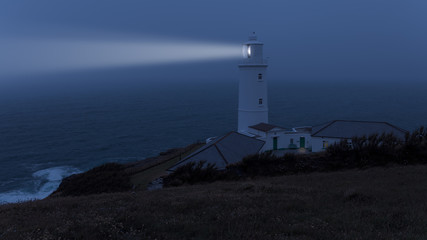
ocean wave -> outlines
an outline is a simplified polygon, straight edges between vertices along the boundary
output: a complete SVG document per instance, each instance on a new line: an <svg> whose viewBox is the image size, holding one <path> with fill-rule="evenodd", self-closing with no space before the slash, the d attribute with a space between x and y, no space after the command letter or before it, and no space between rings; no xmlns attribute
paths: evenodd
<svg viewBox="0 0 427 240"><path fill-rule="evenodd" d="M23 189L18 189L10 191L4 193L0 193L0 204L11 203L33 200L42 199L50 195L54 191L55 191L61 182L62 179L73 174L79 173L83 171L76 168L68 166L60 166L41 170L37 171L32 174L31 189L27 188Z"/></svg>

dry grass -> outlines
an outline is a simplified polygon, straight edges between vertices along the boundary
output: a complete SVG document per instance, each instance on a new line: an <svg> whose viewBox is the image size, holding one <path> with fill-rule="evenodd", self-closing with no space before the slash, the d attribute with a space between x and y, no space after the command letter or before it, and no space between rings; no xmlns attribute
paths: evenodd
<svg viewBox="0 0 427 240"><path fill-rule="evenodd" d="M407 167L379 168L328 173L317 173L232 182L217 182L213 184L186 186L149 192L103 194L83 197L66 197L0 206L0 239L341 239L427 239L427 166L409 166Z"/></svg>

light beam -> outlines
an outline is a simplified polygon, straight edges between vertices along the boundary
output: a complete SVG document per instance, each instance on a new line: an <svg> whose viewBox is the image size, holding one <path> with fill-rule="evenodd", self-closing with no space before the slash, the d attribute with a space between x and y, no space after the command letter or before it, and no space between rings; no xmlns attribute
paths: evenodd
<svg viewBox="0 0 427 240"><path fill-rule="evenodd" d="M241 45L177 40L173 41L169 40L149 39L133 41L123 40L71 40L57 39L55 40L43 39L21 40L13 39L2 39L0 43L0 74L40 73L99 68L140 65L149 65L198 61L232 58L237 58L241 56Z"/></svg>

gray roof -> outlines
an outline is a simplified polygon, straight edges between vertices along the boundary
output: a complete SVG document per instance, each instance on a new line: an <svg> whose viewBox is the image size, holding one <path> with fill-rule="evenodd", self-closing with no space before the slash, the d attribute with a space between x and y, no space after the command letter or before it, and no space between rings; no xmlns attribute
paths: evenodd
<svg viewBox="0 0 427 240"><path fill-rule="evenodd" d="M339 120L336 120L320 125L312 127L312 137L320 137L343 138L351 138L355 136L368 136L376 133L380 134L385 133L393 133L397 138L404 139L405 135L408 131L405 130L386 122L361 121Z"/></svg>
<svg viewBox="0 0 427 240"><path fill-rule="evenodd" d="M264 141L254 138L235 132L230 132L224 136L213 141L209 143L184 159L170 168L169 171L173 171L177 169L177 168L190 162L194 162L205 161L208 163L216 164L214 165L219 169L224 169L229 164L237 163L242 160L245 156L258 153L262 147L265 143Z"/></svg>
<svg viewBox="0 0 427 240"><path fill-rule="evenodd" d="M258 124L251 126L248 127L250 128L261 131L266 132L267 132L275 128L277 128L284 129L281 127L266 123L258 123Z"/></svg>
<svg viewBox="0 0 427 240"><path fill-rule="evenodd" d="M310 133L311 135L312 131L312 127L310 126L304 126L302 127L295 127L292 129L296 131L296 133Z"/></svg>

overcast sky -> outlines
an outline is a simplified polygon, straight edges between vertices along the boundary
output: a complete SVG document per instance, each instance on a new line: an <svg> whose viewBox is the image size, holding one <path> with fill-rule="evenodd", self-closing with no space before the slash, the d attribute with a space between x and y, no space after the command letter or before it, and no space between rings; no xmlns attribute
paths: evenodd
<svg viewBox="0 0 427 240"><path fill-rule="evenodd" d="M270 0L259 1L249 0L217 0L213 1L191 0L75 0L69 1L47 0L2 0L0 4L0 38L20 38L28 40L42 36L46 38L86 38L93 37L106 38L113 36L137 39L143 36L151 36L171 40L178 39L225 44L239 44L245 41L250 32L256 31L259 39L265 43L265 54L269 59L269 78L275 81L313 80L317 81L334 80L397 80L402 81L427 79L427 0L419 0ZM227 60L227 65L219 63L211 64L206 63L199 69L218 68L215 72L235 74L237 60ZM194 78L210 78L213 74L206 74L202 71L194 71ZM186 67L191 70L191 64Z"/></svg>

